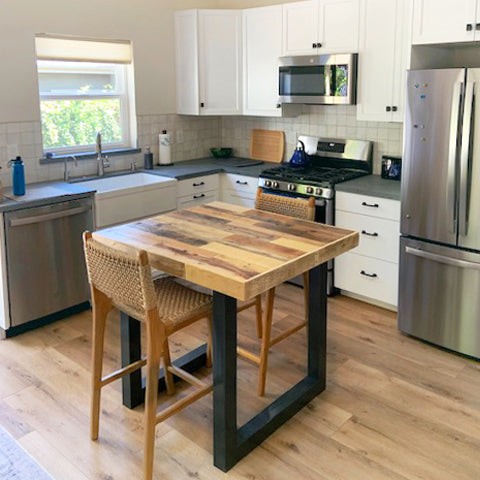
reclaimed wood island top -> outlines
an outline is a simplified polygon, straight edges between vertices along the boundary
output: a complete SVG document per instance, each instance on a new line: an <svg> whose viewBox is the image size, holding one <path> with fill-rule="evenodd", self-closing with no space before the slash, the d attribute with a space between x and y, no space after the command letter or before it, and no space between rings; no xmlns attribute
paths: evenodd
<svg viewBox="0 0 480 480"><path fill-rule="evenodd" d="M360 238L356 232L240 206L219 202L213 202L188 209L176 211L97 231L92 236L103 242L122 248L133 247L147 251L152 266L173 275L240 300L247 300L301 273L319 265L357 246Z"/></svg>

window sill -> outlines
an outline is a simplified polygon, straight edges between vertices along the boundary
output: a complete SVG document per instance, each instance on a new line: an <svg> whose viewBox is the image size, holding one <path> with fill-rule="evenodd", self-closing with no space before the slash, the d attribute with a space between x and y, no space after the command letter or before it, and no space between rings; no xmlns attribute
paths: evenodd
<svg viewBox="0 0 480 480"><path fill-rule="evenodd" d="M67 154L55 155L49 158L45 157L41 158L39 162L42 165L54 163L61 163L67 158L74 156L77 160L86 160L93 159L97 158L97 153L93 152L84 152L86 153ZM123 148L119 149L114 149L101 151L103 155L113 156L129 154L141 153L141 148Z"/></svg>

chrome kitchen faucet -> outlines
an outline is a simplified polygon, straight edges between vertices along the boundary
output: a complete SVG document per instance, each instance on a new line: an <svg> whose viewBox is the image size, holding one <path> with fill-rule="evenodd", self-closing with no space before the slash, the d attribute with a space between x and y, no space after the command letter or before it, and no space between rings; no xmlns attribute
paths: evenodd
<svg viewBox="0 0 480 480"><path fill-rule="evenodd" d="M97 164L97 175L100 176L104 176L105 172L104 173L104 169L110 167L110 163L107 156L102 154L101 138L101 134L102 133L98 132L96 138L96 142Z"/></svg>

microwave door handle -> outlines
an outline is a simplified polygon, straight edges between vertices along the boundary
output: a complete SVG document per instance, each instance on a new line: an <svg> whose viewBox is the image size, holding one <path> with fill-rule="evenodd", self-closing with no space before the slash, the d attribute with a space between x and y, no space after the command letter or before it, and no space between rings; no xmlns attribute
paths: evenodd
<svg viewBox="0 0 480 480"><path fill-rule="evenodd" d="M450 123L448 159L447 176L446 209L446 211L450 213L451 224L453 233L456 234L457 230L457 198L456 175L459 132L459 125L462 91L464 86L463 82L455 82L453 89Z"/></svg>
<svg viewBox="0 0 480 480"><path fill-rule="evenodd" d="M471 144L472 127L474 111L474 91L475 83L471 82L467 82L465 92L465 98L463 124L462 142L460 158L460 163L459 216L459 234L465 237L468 233L468 224L469 206L471 182L471 163L472 159Z"/></svg>

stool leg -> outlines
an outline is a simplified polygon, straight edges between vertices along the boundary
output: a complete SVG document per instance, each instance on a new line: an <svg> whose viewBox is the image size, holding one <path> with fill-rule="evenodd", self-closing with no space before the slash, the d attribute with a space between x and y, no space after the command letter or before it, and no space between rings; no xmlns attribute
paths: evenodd
<svg viewBox="0 0 480 480"><path fill-rule="evenodd" d="M213 330L213 320L211 315L210 314L207 318L208 334L207 351L206 358L206 366L211 368L212 364L212 352Z"/></svg>
<svg viewBox="0 0 480 480"><path fill-rule="evenodd" d="M308 307L309 303L309 271L303 273L304 293L304 304L305 320L307 323L307 327L308 325L309 313Z"/></svg>
<svg viewBox="0 0 480 480"><path fill-rule="evenodd" d="M168 395L172 395L175 393L175 389L172 372L167 368L171 366L171 361L169 348L168 337L165 337L162 343L162 352L164 368L164 375L167 393Z"/></svg>
<svg viewBox="0 0 480 480"><path fill-rule="evenodd" d="M271 328L272 324L274 300L275 294L275 288L271 288L267 294L267 303L265 316L265 320L263 325L262 338L258 385L258 396L264 396L268 361L268 356L270 345Z"/></svg>
<svg viewBox="0 0 480 480"><path fill-rule="evenodd" d="M162 355L160 328L158 318L152 318L157 315L152 315L150 310L147 314L147 323L146 327L147 333L147 362L145 403L144 424L144 480L152 480L153 471L154 449L156 422L156 415L158 395L158 376L160 365L161 353Z"/></svg>
<svg viewBox="0 0 480 480"><path fill-rule="evenodd" d="M92 320L92 369L91 392L90 435L92 440L97 440L99 431L99 420L101 392L101 385L103 361L105 328L107 316L112 307L111 302L105 295L94 287L92 287L92 303L93 307Z"/></svg>
<svg viewBox="0 0 480 480"><path fill-rule="evenodd" d="M256 322L257 334L258 338L262 338L262 296L261 294L256 297L255 310L256 308Z"/></svg>

